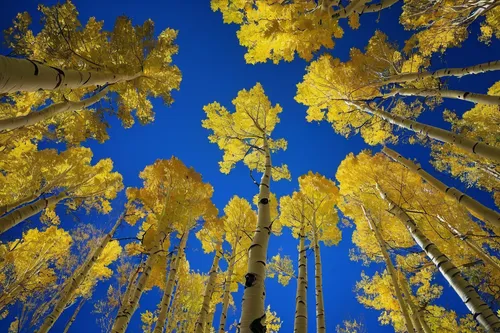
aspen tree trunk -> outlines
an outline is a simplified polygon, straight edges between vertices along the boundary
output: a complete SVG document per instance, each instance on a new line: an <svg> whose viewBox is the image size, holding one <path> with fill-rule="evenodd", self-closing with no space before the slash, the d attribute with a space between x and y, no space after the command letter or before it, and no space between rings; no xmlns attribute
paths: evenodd
<svg viewBox="0 0 500 333"><path fill-rule="evenodd" d="M174 330L174 319L176 313L179 296L180 295L178 289L178 281L177 279L176 284L176 285L174 289L173 301L171 306L168 311L168 316L166 329L166 333L173 332Z"/></svg>
<svg viewBox="0 0 500 333"><path fill-rule="evenodd" d="M75 102L67 100L66 101L48 106L39 111L32 112L24 116L14 117L0 120L0 131L10 130L25 126L29 126L51 118L62 113L80 110L88 107L100 101L109 91L109 87L106 87L94 95L81 101Z"/></svg>
<svg viewBox="0 0 500 333"><path fill-rule="evenodd" d="M227 271L226 280L224 286L224 292L222 305L222 309L219 322L219 328L218 333L225 333L225 326L227 318L227 314L229 303L229 299L231 291L232 277L234 271L235 263L236 259L237 247L239 240L239 238L237 238L234 243L232 247L231 259L230 260Z"/></svg>
<svg viewBox="0 0 500 333"><path fill-rule="evenodd" d="M391 259L387 251L385 243L375 223L374 223L362 204L361 206L362 210L371 230L372 230L378 243L386 265L387 270L391 279L395 292L397 301L398 301L404 320L407 332L411 333L415 331L414 325L412 323L407 306L403 298L399 284L397 279L396 272Z"/></svg>
<svg viewBox="0 0 500 333"><path fill-rule="evenodd" d="M382 152L396 161L400 163L413 172L419 175L423 179L444 194L453 199L480 217L483 221L487 222L496 227L500 227L500 214L482 204L453 187L449 187L437 179L432 176L420 167L411 161L405 158L397 152L386 147L384 147Z"/></svg>
<svg viewBox="0 0 500 333"><path fill-rule="evenodd" d="M484 104L489 105L500 105L500 96L495 96L489 95L456 90L427 89L409 88L395 88L390 92L381 96L385 98L398 95L407 96L435 97L447 98L463 100L468 102Z"/></svg>
<svg viewBox="0 0 500 333"><path fill-rule="evenodd" d="M39 195L30 195L29 197L25 197L14 202L10 204L6 205L0 207L0 216L1 216L8 213L12 210L23 205L36 199L39 198Z"/></svg>
<svg viewBox="0 0 500 333"><path fill-rule="evenodd" d="M415 317L420 326L421 330L425 333L432 333L432 332L426 322L424 317L421 312L413 302L411 297L412 297L411 289L410 288L408 282L404 276L400 279L403 292L407 297L407 302L413 314L412 318L413 317Z"/></svg>
<svg viewBox="0 0 500 333"><path fill-rule="evenodd" d="M307 284L308 286L307 277L307 254L305 244L305 218L303 214L304 210L304 204L302 201L302 210L299 246L298 263L298 273L296 297L296 306L294 326L294 333L307 333Z"/></svg>
<svg viewBox="0 0 500 333"><path fill-rule="evenodd" d="M128 304L130 296L132 289L143 266L143 263L140 263L137 267L137 268L134 272L130 277L125 292L121 298L120 303L121 304L119 305Z"/></svg>
<svg viewBox="0 0 500 333"><path fill-rule="evenodd" d="M38 333L45 333L49 331L64 310L66 306L73 297L76 290L85 279L93 266L111 239L123 220L125 213L122 213L111 230L103 239L97 248L89 253L89 256L83 264L66 283L53 310L47 317L38 331Z"/></svg>
<svg viewBox="0 0 500 333"><path fill-rule="evenodd" d="M381 11L393 5L400 0L382 0L376 4L365 4L370 1L356 1L355 7L349 5L344 8L333 13L332 18L347 18L354 13L360 15L367 13L372 13Z"/></svg>
<svg viewBox="0 0 500 333"><path fill-rule="evenodd" d="M474 288L463 277L460 270L423 234L410 216L400 207L396 204L378 187L381 198L387 202L389 206L389 212L393 214L402 221L415 241L436 266L443 276L449 283L473 315L476 320L489 332L494 332L500 330L500 320L491 309L481 298Z"/></svg>
<svg viewBox="0 0 500 333"><path fill-rule="evenodd" d="M204 333L204 328L209 314L212 295L217 276L217 272L219 267L219 261L221 256L222 246L222 241L219 241L216 246L215 254L207 283L204 294L203 302L196 324L195 333Z"/></svg>
<svg viewBox="0 0 500 333"><path fill-rule="evenodd" d="M478 141L471 140L458 134L442 129L410 120L394 114L377 109L374 109L367 105L358 104L351 102L346 103L357 107L367 113L378 117L400 127L407 129L433 139L452 144L469 152L495 161L500 162L500 149Z"/></svg>
<svg viewBox="0 0 500 333"><path fill-rule="evenodd" d="M390 76L383 80L383 83L397 83L408 82L417 80L421 80L429 77L436 78L446 77L448 76L461 77L466 75L486 73L487 72L500 70L500 60L492 61L476 65L460 68L446 68L434 71L426 71L415 73L407 73L396 75Z"/></svg>
<svg viewBox="0 0 500 333"><path fill-rule="evenodd" d="M484 263L492 266L496 270L499 275L500 273L500 264L492 257L473 241L469 239L467 235L462 234L460 231L455 228L444 219L438 215L438 219L445 224L449 231L455 236L461 240L471 249L475 252Z"/></svg>
<svg viewBox="0 0 500 333"><path fill-rule="evenodd" d="M245 286L242 304L242 311L240 325L240 333L253 333L265 330L265 288L264 284L266 273L266 264L267 250L272 226L271 222L269 205L271 170L272 169L270 152L267 140L264 133L264 140L265 164L265 171L263 175L259 186L258 217L258 224L251 245L248 250L248 271L245 277Z"/></svg>
<svg viewBox="0 0 500 333"><path fill-rule="evenodd" d="M320 251L317 228L316 223L315 212L313 218L313 230L314 236L313 236L315 260L315 286L316 308L316 323L317 333L326 333L326 324L324 308L323 284L322 281L322 265Z"/></svg>
<svg viewBox="0 0 500 333"><path fill-rule="evenodd" d="M207 316L208 318L205 327L204 333L211 333L212 329L214 315L215 313L215 309L211 309Z"/></svg>
<svg viewBox="0 0 500 333"><path fill-rule="evenodd" d="M65 199L66 199L70 196L66 192L62 192L57 195L46 198L41 198L34 202L26 205L22 207L16 209L8 213L7 215L0 217L0 234L5 232L10 229L14 227L21 222L41 212L49 206L54 205Z"/></svg>
<svg viewBox="0 0 500 333"><path fill-rule="evenodd" d="M0 94L21 91L31 92L41 90L74 89L115 83L129 81L140 77L143 73L138 73L131 75L71 70L65 70L53 67L31 60L6 57L0 55Z"/></svg>
<svg viewBox="0 0 500 333"><path fill-rule="evenodd" d="M184 254L184 250L186 245L189 233L188 229L182 236L179 244L176 256L172 260L170 264L170 269L167 281L161 303L160 310L153 333L162 333L167 319L168 310L172 296L173 292L174 285L176 280L177 272L182 258Z"/></svg>
<svg viewBox="0 0 500 333"><path fill-rule="evenodd" d="M78 305L64 329L63 333L67 333L69 329L75 320L81 309L86 301L86 299L84 298L82 298Z"/></svg>

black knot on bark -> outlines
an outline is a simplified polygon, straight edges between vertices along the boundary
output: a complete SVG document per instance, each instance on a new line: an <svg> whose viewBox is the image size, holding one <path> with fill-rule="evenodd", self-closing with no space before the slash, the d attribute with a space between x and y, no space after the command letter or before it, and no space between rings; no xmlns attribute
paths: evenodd
<svg viewBox="0 0 500 333"><path fill-rule="evenodd" d="M256 275L252 273L247 273L245 276L245 288L247 288L252 287L255 283L257 279Z"/></svg>
<svg viewBox="0 0 500 333"><path fill-rule="evenodd" d="M252 333L266 333L267 331L267 330L266 326L262 325L262 321L265 317L265 313L262 317L254 319L250 325L250 330L251 328Z"/></svg>
<svg viewBox="0 0 500 333"><path fill-rule="evenodd" d="M260 201L261 204L265 204L264 205L269 203L269 199L267 198L262 198Z"/></svg>

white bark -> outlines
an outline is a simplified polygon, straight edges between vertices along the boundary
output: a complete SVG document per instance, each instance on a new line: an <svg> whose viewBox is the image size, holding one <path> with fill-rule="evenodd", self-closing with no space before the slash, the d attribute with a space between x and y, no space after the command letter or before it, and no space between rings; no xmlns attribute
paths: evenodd
<svg viewBox="0 0 500 333"><path fill-rule="evenodd" d="M294 333L307 333L307 261L307 252L305 245L305 241L306 237L304 227L305 229L305 220L302 209L301 226L299 235L300 239L299 241L298 268L297 290L296 295L296 306L294 326Z"/></svg>
<svg viewBox="0 0 500 333"><path fill-rule="evenodd" d="M400 127L407 129L433 139L452 144L466 151L495 161L500 162L500 149L486 144L479 141L475 141L443 129L424 124L411 120L402 117L379 109L375 109L365 104L360 104L352 102L347 102L347 104L352 105L367 113L378 117Z"/></svg>
<svg viewBox="0 0 500 333"><path fill-rule="evenodd" d="M482 204L453 187L449 187L428 173L413 162L405 158L397 152L386 147L384 147L382 152L391 158L400 163L413 172L419 175L423 179L445 195L453 199L481 218L484 221L496 227L500 227L500 214Z"/></svg>
<svg viewBox="0 0 500 333"><path fill-rule="evenodd" d="M226 274L226 280L224 284L224 292L222 305L222 309L219 322L219 326L218 333L225 333L225 326L227 318L227 314L229 303L229 299L231 291L232 278L234 270L236 258L237 250L237 246L239 241L238 237L232 247L232 251L230 260Z"/></svg>
<svg viewBox="0 0 500 333"><path fill-rule="evenodd" d="M412 317L414 320L417 331L427 333L432 333L432 332L426 322L424 317L422 313L412 301L412 293L410 288L408 282L403 275L400 280L403 292L405 295L408 304L412 312Z"/></svg>
<svg viewBox="0 0 500 333"><path fill-rule="evenodd" d="M85 297L84 299L83 297L82 299L73 313L70 319L66 325L64 329L63 333L67 333L69 330L69 329L75 320L81 309L86 301Z"/></svg>
<svg viewBox="0 0 500 333"><path fill-rule="evenodd" d="M322 266L318 234L316 223L315 213L314 212L313 221L313 240L314 244L313 247L315 258L315 287L316 309L316 329L317 333L326 333L326 323L324 305L323 287L322 278Z"/></svg>
<svg viewBox="0 0 500 333"><path fill-rule="evenodd" d="M21 207L9 212L7 215L0 217L0 234L1 234L12 228L21 222L41 212L49 206L54 205L63 200L69 197L66 192L62 192L57 195L46 198L41 198L34 202Z"/></svg>
<svg viewBox="0 0 500 333"><path fill-rule="evenodd" d="M188 229L182 236L178 248L177 253L170 263L170 268L167 281L161 302L160 310L153 333L162 333L164 328L167 317L174 286L176 280L177 274L178 269L184 255L184 251L187 241L189 233Z"/></svg>
<svg viewBox="0 0 500 333"><path fill-rule="evenodd" d="M109 233L105 236L96 249L90 252L87 259L73 275L69 280L65 282L65 285L53 310L46 318L44 322L38 331L38 333L47 333L51 328L64 310L66 306L73 297L76 290L85 279L93 266L111 239L124 218L124 214L123 212Z"/></svg>
<svg viewBox="0 0 500 333"><path fill-rule="evenodd" d="M489 105L500 105L500 96L495 96L457 90L435 89L402 88L395 88L390 92L381 96L385 98L399 95L406 96L411 96L449 98L462 100L474 103L477 103Z"/></svg>
<svg viewBox="0 0 500 333"><path fill-rule="evenodd" d="M240 333L252 333L259 332L265 328L265 288L264 284L266 273L266 264L267 250L272 226L271 221L269 204L270 196L271 160L269 146L266 138L264 136L265 167L265 171L263 175L259 186L258 209L258 222L251 245L248 250L248 270L245 276L245 286L242 304L242 311L240 325Z"/></svg>
<svg viewBox="0 0 500 333"><path fill-rule="evenodd" d="M387 202L389 206L389 212L393 214L401 220L408 230L414 240L435 265L473 315L476 320L489 332L500 331L500 320L491 309L481 298L472 285L469 284L463 277L460 271L421 231L411 217L400 207L396 204L379 188L380 197Z"/></svg>
<svg viewBox="0 0 500 333"><path fill-rule="evenodd" d="M65 70L48 66L38 62L22 59L0 56L0 94L21 91L55 90L60 89L75 89L85 87L102 86L119 82L123 82L135 79L141 76L143 73L137 73L130 75L99 72L91 72L72 70Z"/></svg>
<svg viewBox="0 0 500 333"><path fill-rule="evenodd" d="M219 268L219 261L222 254L222 249L221 247L222 243L221 241L217 243L215 251L215 255L213 261L212 266L209 273L209 277L205 289L202 306L196 324L196 333L204 333L204 328L207 323L207 319L210 311L210 305L213 291L217 276L217 272Z"/></svg>
<svg viewBox="0 0 500 333"><path fill-rule="evenodd" d="M75 102L67 100L66 101L48 106L39 111L30 113L24 116L9 118L0 120L0 131L10 130L26 126L29 126L51 118L62 113L81 110L95 104L105 96L109 90L109 86L98 92L94 95L81 101Z"/></svg>

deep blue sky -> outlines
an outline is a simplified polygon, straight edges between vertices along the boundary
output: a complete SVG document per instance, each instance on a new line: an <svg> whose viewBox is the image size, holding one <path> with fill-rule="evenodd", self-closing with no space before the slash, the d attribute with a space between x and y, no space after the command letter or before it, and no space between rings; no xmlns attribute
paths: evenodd
<svg viewBox="0 0 500 333"><path fill-rule="evenodd" d="M181 52L174 59L184 75L180 91L174 93L175 102L169 109L155 101L156 120L153 124L125 130L115 121L111 122L110 140L101 145L91 142L84 144L92 148L96 159L112 157L116 170L123 175L126 186L140 186L138 173L147 165L159 158L170 158L173 154L201 173L215 188L214 200L220 211L234 194L251 200L257 190L244 166L240 165L227 176L219 172L217 163L223 154L207 140L208 131L200 127L204 115L202 106L215 100L228 107L240 89L253 87L256 82L261 82L272 103L279 103L283 108L280 124L276 127L275 136L288 139L288 150L273 157L275 163L287 162L292 173L293 180L271 184L271 188L279 197L297 189L297 177L311 170L333 178L340 161L350 152L357 153L367 147L358 135L348 140L335 134L328 123L310 124L305 121L305 107L294 101L296 86L304 74L306 62L298 59L291 63L248 65L244 62L244 48L240 47L235 33L238 27L231 25L223 25L220 13L211 12L208 0L159 1L144 0L140 1L75 1L82 23L92 16L104 21L107 29L111 28L117 15L127 15L138 25L150 17L156 24L157 33L168 27L179 30L178 43ZM343 241L336 247L322 248L325 303L328 332L333 332L336 325L349 318L363 319L370 332L392 332L392 326L379 326L377 319L379 312L366 309L358 304L352 291L363 269L371 273L377 268L374 264L369 269L349 260L348 252L351 247L351 229L343 229ZM337 41L333 55L347 61L350 47L363 48L376 29L380 29L402 45L409 36L398 23L400 7L396 6L377 15L365 15L361 21L361 28L355 32L347 28L344 38ZM476 41L478 27L474 25L472 35L463 47L451 50L441 59L435 59L434 66L464 66L497 59L500 52L498 40L490 48ZM267 280L267 301L283 320L282 332L293 332L293 324L296 286L294 282L284 289L273 280ZM20 11L29 11L37 19L36 8L39 1L23 0L5 3L0 14L0 26L2 30L10 26L11 19ZM187 256L192 268L208 272L213 255L203 255L199 242L193 237L189 239ZM497 73L449 81L458 89L473 86L475 92L485 92L499 77ZM270 244L269 258L279 250L296 260L296 241L286 232L279 238L273 237ZM92 304L87 303L69 332L97 332L96 320L91 314ZM446 127L440 112L446 107L462 112L473 105L463 102L447 102L432 112L422 116L421 121ZM160 291L154 290L144 296L130 327L130 332L140 331L139 313L145 310L154 310L160 299ZM314 287L312 256L309 256L309 332L315 331ZM417 157L429 171L429 150L421 147L398 146L397 150L409 157ZM447 291L439 303L462 313L466 311L457 296ZM71 313L71 308L56 322L54 332L60 332ZM465 191L491 205L491 197L476 190ZM109 227L110 216L93 218L94 223ZM108 285L104 281L97 289L94 298L103 296ZM8 318L0 322L0 330L6 331L15 309ZM5 234L2 239L19 238L21 229ZM441 179L463 190L464 186L441 174ZM134 229L119 230L122 236L136 234ZM227 323L232 323L240 315L231 311ZM241 301L241 291L234 295L238 309ZM112 217L119 213L121 206L117 201ZM218 322L218 311L214 323Z"/></svg>

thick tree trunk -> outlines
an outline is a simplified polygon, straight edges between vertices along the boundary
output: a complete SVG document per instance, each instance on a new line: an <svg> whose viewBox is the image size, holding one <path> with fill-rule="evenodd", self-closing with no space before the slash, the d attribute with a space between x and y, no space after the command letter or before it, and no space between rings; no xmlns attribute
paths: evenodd
<svg viewBox="0 0 500 333"><path fill-rule="evenodd" d="M67 333L69 330L69 329L75 320L80 311L87 299L86 298L82 298L77 307L73 313L70 319L66 325L63 331L63 333Z"/></svg>
<svg viewBox="0 0 500 333"><path fill-rule="evenodd" d="M0 56L0 94L21 91L56 90L59 89L74 89L93 86L110 84L132 80L140 77L143 73L137 73L132 75L118 74L99 72L92 72L72 70L65 70L48 66L38 62L22 59Z"/></svg>
<svg viewBox="0 0 500 333"><path fill-rule="evenodd" d="M359 1L358 0L343 8L336 11L332 14L332 18L336 19L347 18L353 14L363 15L361 14L379 12L393 5L400 0L382 0L378 3L374 4L365 4L371 1L363 1L365 0Z"/></svg>
<svg viewBox="0 0 500 333"><path fill-rule="evenodd" d="M413 162L405 158L397 152L386 147L381 151L388 156L406 167L413 172L417 174L423 179L444 194L461 204L469 210L475 213L474 215L478 215L482 220L496 227L500 227L500 214L487 207L453 187L449 187L437 179L432 176Z"/></svg>
<svg viewBox="0 0 500 333"><path fill-rule="evenodd" d="M395 88L390 92L381 96L385 98L399 95L406 96L410 96L431 97L435 97L457 99L475 103L490 105L500 105L500 96L495 96L484 94L475 93L463 91L453 90L431 89L405 88Z"/></svg>
<svg viewBox="0 0 500 333"><path fill-rule="evenodd" d="M463 277L460 271L421 231L411 217L400 207L396 204L378 187L381 198L387 202L389 206L389 212L393 214L402 221L415 241L436 266L443 276L449 283L473 315L476 320L489 332L494 332L500 330L500 320L491 309L481 298L474 288Z"/></svg>
<svg viewBox="0 0 500 333"><path fill-rule="evenodd" d="M167 318L168 311L173 292L174 285L176 280L177 274L178 269L183 256L189 233L188 229L182 236L179 244L176 256L171 260L170 266L170 270L168 274L168 277L161 302L160 310L153 333L162 333L166 322Z"/></svg>
<svg viewBox="0 0 500 333"><path fill-rule="evenodd" d="M212 295L217 276L217 272L219 268L219 262L222 252L222 243L221 241L217 243L215 251L215 255L213 261L212 266L209 273L209 277L205 289L202 306L196 324L195 333L204 333L204 328L207 322L207 319L209 314Z"/></svg>
<svg viewBox="0 0 500 333"><path fill-rule="evenodd" d="M81 101L75 102L67 100L66 101L48 106L39 111L30 113L24 116L9 118L0 120L0 131L10 130L25 126L29 126L51 118L62 113L80 110L88 107L100 101L109 91L109 87L106 87L92 96Z"/></svg>
<svg viewBox="0 0 500 333"><path fill-rule="evenodd" d="M383 257L386 265L387 270L391 279L395 292L398 303L402 312L407 332L412 333L415 329L409 314L409 312L406 304L401 293L401 290L397 278L396 272L391 259L387 251L385 243L376 225L372 220L366 210L364 206L361 206L362 209L370 228L373 232L378 243Z"/></svg>
<svg viewBox="0 0 500 333"><path fill-rule="evenodd" d="M237 246L239 241L238 237L232 247L232 251L230 260L226 274L226 280L224 284L224 293L223 297L222 308L219 322L219 326L218 333L225 333L225 326L227 318L227 313L229 305L229 299L231 291L232 278L234 270L236 258L237 250Z"/></svg>
<svg viewBox="0 0 500 333"><path fill-rule="evenodd" d="M424 317L422 313L413 302L412 299L412 293L409 285L407 280L403 275L400 280L400 284L405 295L407 299L407 302L412 312L412 317L415 318L418 323L421 330L425 333L432 333L432 332L426 322Z"/></svg>
<svg viewBox="0 0 500 333"><path fill-rule="evenodd" d="M45 333L49 331L64 310L66 306L73 297L76 290L85 279L93 266L111 239L123 220L125 212L124 214L123 212L111 230L103 239L97 248L89 253L89 256L83 264L66 283L53 310L47 317L37 333Z"/></svg>
<svg viewBox="0 0 500 333"><path fill-rule="evenodd" d="M402 117L394 114L377 109L372 108L366 104L360 104L352 102L347 103L356 107L365 112L378 117L400 127L407 129L433 139L452 144L466 151L495 161L500 162L500 149L481 142L472 140L452 132L435 127L427 125L411 120Z"/></svg>
<svg viewBox="0 0 500 333"><path fill-rule="evenodd" d="M326 323L324 305L323 287L322 278L322 266L318 234L316 223L315 214L313 217L313 240L314 244L313 248L315 257L315 287L316 309L316 329L317 333L326 333Z"/></svg>
<svg viewBox="0 0 500 333"><path fill-rule="evenodd" d="M206 325L205 326L204 333L211 333L212 329L213 321L215 313L215 309L211 309L208 314L207 317Z"/></svg>
<svg viewBox="0 0 500 333"><path fill-rule="evenodd" d="M305 244L305 218L303 214L303 206L302 208L301 227L299 235L300 239L299 241L298 268L297 288L296 295L296 306L294 326L294 333L307 333L307 288L308 284L307 279L307 254Z"/></svg>
<svg viewBox="0 0 500 333"><path fill-rule="evenodd" d="M22 207L16 209L8 213L7 215L0 217L0 234L1 234L14 227L21 222L41 212L49 206L54 205L67 198L68 198L68 194L66 192L62 192L57 195L46 198L41 198L34 202L26 205Z"/></svg>
<svg viewBox="0 0 500 333"><path fill-rule="evenodd" d="M269 147L266 136L264 138L265 166L265 171L263 175L259 186L258 209L258 224L251 245L248 250L248 271L245 277L245 286L242 304L242 311L240 325L240 333L253 333L265 330L265 288L264 284L266 273L266 264L267 250L272 227L270 213L269 202L270 198L271 160Z"/></svg>
<svg viewBox="0 0 500 333"><path fill-rule="evenodd" d="M472 66L460 68L446 68L430 72L428 71L421 72L415 73L405 73L397 75L390 76L383 80L383 83L387 84L392 83L411 82L409 81L421 80L429 77L436 78L446 77L448 76L461 77L466 75L486 73L487 72L500 70L500 61L498 60Z"/></svg>

